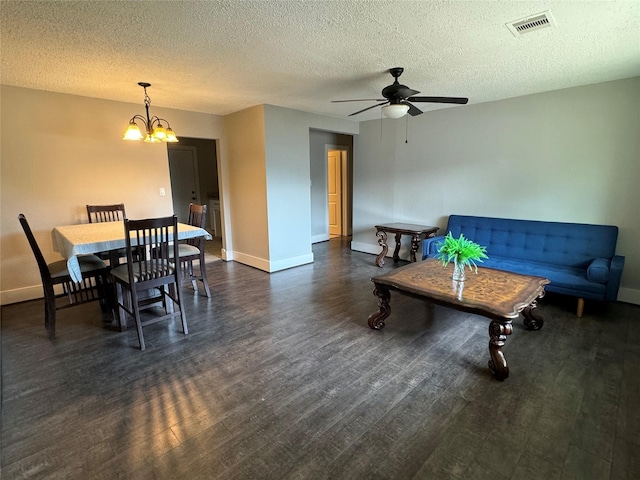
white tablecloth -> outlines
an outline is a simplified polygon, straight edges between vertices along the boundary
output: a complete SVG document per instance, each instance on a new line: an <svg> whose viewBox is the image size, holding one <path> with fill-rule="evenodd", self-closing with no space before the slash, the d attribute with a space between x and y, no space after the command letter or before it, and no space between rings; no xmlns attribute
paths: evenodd
<svg viewBox="0 0 640 480"><path fill-rule="evenodd" d="M90 223L55 227L52 231L53 250L59 253L67 260L67 266L71 277L75 282L80 282L82 278L77 256L84 254L92 254L126 247L126 243L123 222L116 222ZM178 223L178 240L194 238L203 236L210 240L211 236L206 230L186 224Z"/></svg>

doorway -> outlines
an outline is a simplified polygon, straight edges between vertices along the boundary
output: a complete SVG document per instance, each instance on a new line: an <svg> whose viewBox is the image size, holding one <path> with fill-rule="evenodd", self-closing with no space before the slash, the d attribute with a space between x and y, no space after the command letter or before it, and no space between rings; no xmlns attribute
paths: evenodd
<svg viewBox="0 0 640 480"><path fill-rule="evenodd" d="M190 203L202 204L199 186L199 178L198 167L197 148L193 146L176 145L168 148L168 156L172 198L174 212L178 217L178 222L187 223Z"/></svg>
<svg viewBox="0 0 640 480"><path fill-rule="evenodd" d="M212 139L204 139L185 137L179 137L180 144L167 144L169 169L173 208L180 222L187 222L189 203L193 202L207 206L206 229L214 236L213 240L205 242L206 252L221 258L222 239L221 234L221 225L224 214L220 209L220 192L217 156L217 141Z"/></svg>
<svg viewBox="0 0 640 480"><path fill-rule="evenodd" d="M328 228L329 238L334 238L348 235L348 176L348 151L339 147L337 148L329 148L327 151L327 194Z"/></svg>

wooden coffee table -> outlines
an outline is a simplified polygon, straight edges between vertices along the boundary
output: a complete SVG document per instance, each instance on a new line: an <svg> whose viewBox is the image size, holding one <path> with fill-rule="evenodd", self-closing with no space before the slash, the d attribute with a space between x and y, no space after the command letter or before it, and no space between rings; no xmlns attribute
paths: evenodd
<svg viewBox="0 0 640 480"><path fill-rule="evenodd" d="M422 262L408 265L371 279L375 286L373 294L378 297L378 311L369 316L368 323L372 329L381 330L385 325L384 321L390 314L390 292L393 291L454 309L485 316L491 320L489 331L490 340L489 344L490 360L488 365L491 372L499 381L508 378L509 370L502 349L508 335L512 334L512 320L522 312L526 329L537 330L543 326L543 318L534 313L537 299L544 296L544 286L550 282L546 278L516 274L504 271L478 267L478 274L467 272L466 280L460 283L452 281L453 264L444 267L437 259L428 259Z"/></svg>

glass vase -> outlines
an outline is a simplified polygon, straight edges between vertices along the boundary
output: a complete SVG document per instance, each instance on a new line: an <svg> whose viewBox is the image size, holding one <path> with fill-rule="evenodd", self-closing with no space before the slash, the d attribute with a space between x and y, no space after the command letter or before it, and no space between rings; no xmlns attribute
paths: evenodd
<svg viewBox="0 0 640 480"><path fill-rule="evenodd" d="M464 282L466 277L465 272L465 265L462 263L454 262L453 281L460 282Z"/></svg>

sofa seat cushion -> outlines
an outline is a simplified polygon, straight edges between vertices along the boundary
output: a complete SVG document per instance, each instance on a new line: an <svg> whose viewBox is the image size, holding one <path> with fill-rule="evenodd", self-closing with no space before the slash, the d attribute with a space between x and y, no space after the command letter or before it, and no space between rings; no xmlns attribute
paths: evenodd
<svg viewBox="0 0 640 480"><path fill-rule="evenodd" d="M586 272L586 268L579 268L555 265L546 263L534 262L518 259L512 259L493 255L477 265L484 267L498 269L528 275L545 277L550 280L551 284L545 288L550 291L582 291L597 295L604 295L605 289L605 285L587 280Z"/></svg>

